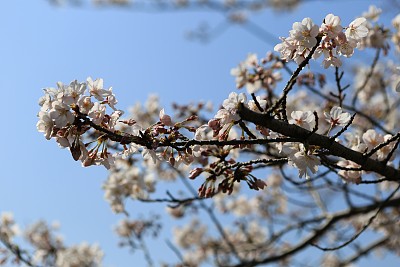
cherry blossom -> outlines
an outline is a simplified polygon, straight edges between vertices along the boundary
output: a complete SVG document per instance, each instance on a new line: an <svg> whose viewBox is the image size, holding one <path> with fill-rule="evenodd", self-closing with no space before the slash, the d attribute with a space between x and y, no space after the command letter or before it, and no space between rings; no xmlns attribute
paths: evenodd
<svg viewBox="0 0 400 267"><path fill-rule="evenodd" d="M39 119L39 120L36 125L39 132L43 132L45 136L46 139L49 140L51 139L53 131L54 123L52 119L48 113L44 111L40 111L38 115Z"/></svg>
<svg viewBox="0 0 400 267"><path fill-rule="evenodd" d="M361 39L362 38L367 36L368 32L368 28L365 26L366 20L365 18L361 17L362 18L358 18L351 22L345 32L346 36L348 39L352 39L356 41Z"/></svg>
<svg viewBox="0 0 400 267"><path fill-rule="evenodd" d="M70 112L70 107L66 104L57 100L52 103L52 107L49 112L49 115L52 120L54 120L54 123L56 127L61 128L74 121L74 115Z"/></svg>
<svg viewBox="0 0 400 267"><path fill-rule="evenodd" d="M90 245L86 243L83 243L78 245L72 246L64 250L60 250L57 254L57 259L56 264L60 267L83 266L101 266L102 260L104 254L100 248L97 244Z"/></svg>
<svg viewBox="0 0 400 267"><path fill-rule="evenodd" d="M351 116L349 113L345 112L343 112L341 107L335 106L333 106L329 113L326 112L324 113L327 121L331 124L332 127L339 126L344 126L350 121L351 117Z"/></svg>
<svg viewBox="0 0 400 267"><path fill-rule="evenodd" d="M78 101L77 104L79 108L79 111L84 114L88 114L92 108L94 104L93 102L92 104L91 98L88 96L81 96Z"/></svg>
<svg viewBox="0 0 400 267"><path fill-rule="evenodd" d="M368 11L362 13L362 17L367 18L365 19L371 20L376 22L379 18L382 12L382 9L377 7L374 5L370 5Z"/></svg>
<svg viewBox="0 0 400 267"><path fill-rule="evenodd" d="M243 93L238 94L234 92L232 92L231 94L230 92L228 99L225 99L223 102L222 106L233 115L236 114L238 108L240 103L246 103L247 99L246 95Z"/></svg>
<svg viewBox="0 0 400 267"><path fill-rule="evenodd" d="M309 18L305 18L301 23L297 22L293 24L293 28L290 32L289 38L280 38L282 42L274 47L274 50L281 54L281 58L287 61L294 60L298 65L307 57L313 47L317 45L317 36L321 40L312 57L316 60L319 56L324 55L323 65L325 69L331 66L339 67L343 64L339 56L343 55L348 58L352 56L356 47L361 48L361 44L362 38L366 37L368 33L368 28L364 26L366 18L359 18L353 21L348 28L341 27L341 18L332 14L328 14L319 28ZM347 30L343 33L343 29Z"/></svg>
<svg viewBox="0 0 400 267"><path fill-rule="evenodd" d="M91 77L88 77L87 80L87 87L88 85L90 95L95 97L97 100L102 101L104 100L104 98L109 96L113 93L112 92L111 90L107 90L103 88L103 79L96 79L94 82Z"/></svg>
<svg viewBox="0 0 400 267"><path fill-rule="evenodd" d="M314 121L314 116L312 112L311 111L307 111L303 112L304 111L293 111L291 114L292 119L288 121L290 122L289 123L298 125L299 126L308 130L312 129Z"/></svg>
<svg viewBox="0 0 400 267"><path fill-rule="evenodd" d="M304 18L300 24L300 22L296 22L293 24L293 28L290 32L291 37L298 41L300 45L305 47L307 48L311 48L316 45L317 42L316 37L318 35L319 31L318 26L314 24L311 18Z"/></svg>
<svg viewBox="0 0 400 267"><path fill-rule="evenodd" d="M346 169L339 170L338 174L342 177L344 182L346 182L358 184L361 182L361 171L356 170L361 166L351 161L346 160L342 160L337 163L338 166L346 168Z"/></svg>
<svg viewBox="0 0 400 267"><path fill-rule="evenodd" d="M182 251L181 264L189 266L223 262L229 265L264 264L271 256L297 252L311 239L317 248L329 245L348 241L336 236L345 232L360 249L364 248L362 243L348 233L361 233L354 222L373 211L380 213L366 231L382 234L383 241L397 243L387 234L394 232L378 221L392 212L398 200L392 185L382 187L383 182L395 184L398 179L397 157L399 144L397 105L393 91L386 90L394 81L396 63L386 64L373 63L368 66L355 68L355 75L348 74L347 69L340 66L358 50L364 47L378 48L388 40L384 27L374 26L364 18L355 19L348 27L342 27L340 17L328 14L319 26L309 18L294 23L289 33L275 49L280 55L269 53L259 60L253 52L231 72L238 89L246 87L246 93L232 93L215 110L207 107L206 103L173 104L173 117L161 107L157 96L152 95L145 104L135 104L126 115L117 108L117 96L111 88L104 89L103 80L89 78L84 82L73 81L68 86L57 82L57 88L46 88L39 101L40 109L36 126L46 139L53 139L85 167L102 164L110 173L103 185L104 195L113 212L130 216L126 203L132 201L168 202L167 213L175 219L184 219L193 214L201 218L176 228L174 232L175 243ZM50 228L42 223L30 231L29 239L36 249L37 258L43 262L50 254L46 246L55 248L57 265L99 265L103 255L98 246L85 244L66 247L58 236L50 236ZM144 231L144 223L126 219L116 228L123 245L134 244L135 233ZM195 191L187 184L187 191L170 190L164 198L158 196L161 181L174 181L178 178L185 183L199 184ZM204 214L214 220L214 211L235 219L235 224L228 226L214 221L219 237L209 230ZM298 228L300 238L289 244L274 241L274 236L282 241L294 233ZM310 60L320 58L326 71L320 74L313 63L304 68ZM328 201L331 195L345 199L334 204L344 210L333 208ZM359 184L378 184L372 195ZM364 16L371 20L378 18L378 10L372 9ZM345 265L345 260L325 258L323 262L335 262ZM291 265L289 257L283 257L280 264ZM329 131L338 126L343 127L331 135ZM7 232L7 226L0 225L0 233ZM383 60L377 48L376 61ZM385 242L381 248L391 251ZM300 65L292 68L291 60ZM15 234L10 232L10 241ZM48 241L42 238L47 233Z"/></svg>
<svg viewBox="0 0 400 267"><path fill-rule="evenodd" d="M329 38L334 38L338 36L342 31L343 27L341 25L341 19L337 16L332 15L334 14L328 14L325 18L323 23L321 26L320 31L324 34Z"/></svg>
<svg viewBox="0 0 400 267"><path fill-rule="evenodd" d="M288 156L289 161L287 162L292 166L293 166L297 168L299 173L299 177L304 177L305 175L306 180L310 178L312 174L315 174L318 170L318 165L321 165L320 161L317 156L313 155L313 154L312 150L306 148L304 145L300 144L300 145L291 147Z"/></svg>
<svg viewBox="0 0 400 267"><path fill-rule="evenodd" d="M101 124L101 121L102 123L106 111L106 107L102 104L98 103L100 102L95 102L93 106L90 110L88 114L93 120L94 123L97 124Z"/></svg>
<svg viewBox="0 0 400 267"><path fill-rule="evenodd" d="M62 102L68 105L70 105L78 102L78 100L82 94L83 94L86 89L86 84L84 83L78 83L78 81L76 80L72 82L71 82L69 86L64 89L62 93Z"/></svg>

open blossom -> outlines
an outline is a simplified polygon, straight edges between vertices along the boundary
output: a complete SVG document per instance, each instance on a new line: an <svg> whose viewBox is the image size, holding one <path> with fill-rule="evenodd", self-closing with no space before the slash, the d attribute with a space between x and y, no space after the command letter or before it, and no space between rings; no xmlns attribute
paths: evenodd
<svg viewBox="0 0 400 267"><path fill-rule="evenodd" d="M367 36L368 32L368 28L365 26L366 20L365 18L361 17L360 17L351 22L345 32L346 36L348 39L359 40Z"/></svg>
<svg viewBox="0 0 400 267"><path fill-rule="evenodd" d="M362 16L363 17L369 20L376 21L378 20L380 15L381 15L382 11L382 9L378 8L374 5L370 5L368 11L363 13Z"/></svg>
<svg viewBox="0 0 400 267"><path fill-rule="evenodd" d="M294 41L292 37L286 37L288 38L280 37L280 40L283 42L276 45L275 44L274 51L275 51L279 52L281 55L281 59L288 61L294 58L296 54L295 52L297 48L297 46Z"/></svg>
<svg viewBox="0 0 400 267"><path fill-rule="evenodd" d="M75 117L74 116L70 111L70 107L64 103L57 100L52 103L52 108L49 112L49 114L50 118L54 120L54 123L56 127L61 128L65 126L69 123L73 122Z"/></svg>
<svg viewBox="0 0 400 267"><path fill-rule="evenodd" d="M38 115L39 119L39 120L36 125L39 132L43 132L47 140L50 140L53 129L54 124L48 113L43 111L40 111Z"/></svg>
<svg viewBox="0 0 400 267"><path fill-rule="evenodd" d="M331 66L338 67L340 67L342 64L341 60L338 57L334 56L329 56L325 58L322 63L323 67L326 69Z"/></svg>
<svg viewBox="0 0 400 267"><path fill-rule="evenodd" d="M357 46L357 42L355 40L351 39L348 40L346 36L342 31L341 34L340 32L337 39L338 43L337 52L346 57L350 57L353 55L354 51L354 50Z"/></svg>
<svg viewBox="0 0 400 267"><path fill-rule="evenodd" d="M155 165L157 162L157 161L159 158L154 150L146 148L143 148L142 155L145 160L151 160Z"/></svg>
<svg viewBox="0 0 400 267"><path fill-rule="evenodd" d="M218 110L216 115L213 117L218 120L218 128L220 125L224 125L230 123L230 122L239 120L240 118L237 114L233 114L227 110L225 109L222 109ZM210 127L213 126L213 121L210 121L211 123Z"/></svg>
<svg viewBox="0 0 400 267"><path fill-rule="evenodd" d="M86 89L86 84L84 83L80 83L76 80L72 82L71 82L69 86L64 89L62 96L62 102L68 105L70 105L78 102L79 99L81 95L83 95Z"/></svg>
<svg viewBox="0 0 400 267"><path fill-rule="evenodd" d="M384 139L382 135L378 133L373 129L368 129L362 136L362 138L364 142L368 147L369 150L373 149L375 147L384 141Z"/></svg>
<svg viewBox="0 0 400 267"><path fill-rule="evenodd" d="M343 181L346 182L358 184L361 182L361 171L355 170L361 166L349 160L340 160L337 164L337 165L346 169L339 170L338 174L342 177Z"/></svg>
<svg viewBox="0 0 400 267"><path fill-rule="evenodd" d="M342 111L341 107L335 106L333 106L329 113L325 112L324 114L326 118L326 122L327 120L331 125L332 127L337 126L344 126L350 121L351 117L351 116L349 113L345 112Z"/></svg>
<svg viewBox="0 0 400 267"><path fill-rule="evenodd" d="M373 129L368 129L362 136L363 141L367 146L369 151L370 150L371 150L378 145L387 141L391 138L392 138L392 135L388 134L384 136L380 134ZM379 160L384 160L388 156L390 152L394 147L394 142L392 142L387 145L379 149L376 153L376 154L372 155L372 158L376 158Z"/></svg>
<svg viewBox="0 0 400 267"><path fill-rule="evenodd" d="M94 104L92 102L90 97L88 96L81 96L78 101L77 104L79 108L79 111L84 114L88 114L91 109L92 108Z"/></svg>
<svg viewBox="0 0 400 267"><path fill-rule="evenodd" d="M234 92L232 92L231 94L230 92L228 99L225 99L223 102L223 107L227 110L233 114L236 114L236 112L238 108L241 103L245 103L247 99L245 94L243 93L238 94Z"/></svg>
<svg viewBox="0 0 400 267"><path fill-rule="evenodd" d="M97 100L102 101L103 101L105 97L110 96L112 93L112 91L103 89L103 79L96 79L94 82L91 77L88 77L87 80L87 87L88 85L90 95L95 97Z"/></svg>
<svg viewBox="0 0 400 267"><path fill-rule="evenodd" d="M244 63L245 63L245 65L249 68L256 68L258 65L258 59L256 54L252 53L249 53L247 57Z"/></svg>
<svg viewBox="0 0 400 267"><path fill-rule="evenodd" d="M107 96L105 102L115 111L117 110L116 107L115 107L118 102L118 101L115 96L112 92L112 88L109 89L109 90L111 93L111 94ZM121 110L120 112L122 112Z"/></svg>
<svg viewBox="0 0 400 267"><path fill-rule="evenodd" d="M297 168L301 179L304 175L307 179L311 177L311 174L315 174L318 170L318 165L321 164L319 158L312 154L312 150L308 149L302 144L285 143L282 148L282 152L287 155L288 159L288 164Z"/></svg>
<svg viewBox="0 0 400 267"><path fill-rule="evenodd" d="M236 86L238 89L243 87L247 82L247 77L248 71L246 67L243 63L240 63L236 68L232 68L230 72L231 75L237 77L235 78L236 84Z"/></svg>
<svg viewBox="0 0 400 267"><path fill-rule="evenodd" d="M314 117L312 112L310 111L293 111L291 114L292 119L290 120L289 121L290 124L295 124L299 126L308 130L309 130L313 127Z"/></svg>
<svg viewBox="0 0 400 267"><path fill-rule="evenodd" d="M95 102L93 106L90 111L89 110L88 116L92 118L93 123L98 124L100 124L102 121L104 117L106 109L106 107L98 102Z"/></svg>
<svg viewBox="0 0 400 267"><path fill-rule="evenodd" d="M129 157L131 155L135 153L139 150L140 146L137 145L133 143L131 143L128 148L123 150L122 153L122 158L125 159Z"/></svg>
<svg viewBox="0 0 400 267"><path fill-rule="evenodd" d="M260 112L259 108L257 106L254 100L250 100L248 103L248 105L249 109L256 112ZM267 106L267 100L263 99L259 96L257 96L256 99L259 104L261 108L265 110Z"/></svg>
<svg viewBox="0 0 400 267"><path fill-rule="evenodd" d="M320 28L320 31L324 33L329 38L333 38L337 37L339 33L341 33L343 28L341 25L341 19L337 16L332 15L334 14L328 14L325 18L323 23Z"/></svg>
<svg viewBox="0 0 400 267"><path fill-rule="evenodd" d="M290 32L291 37L300 42L300 45L305 47L310 48L314 47L317 43L316 37L319 33L319 29L317 25L315 25L311 19L312 18L305 18L300 22L296 22L294 23L291 31Z"/></svg>

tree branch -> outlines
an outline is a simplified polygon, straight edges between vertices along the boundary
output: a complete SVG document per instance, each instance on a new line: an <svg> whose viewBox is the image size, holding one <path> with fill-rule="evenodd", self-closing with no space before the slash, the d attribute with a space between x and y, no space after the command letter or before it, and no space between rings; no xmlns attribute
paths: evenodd
<svg viewBox="0 0 400 267"><path fill-rule="evenodd" d="M318 146L325 149L330 152L331 155L343 158L354 162L361 166L363 170L377 173L387 178L388 180L400 182L400 171L394 167L386 165L379 161L364 156L363 153L358 152L346 147L330 138L307 130L298 126L276 119L266 114L261 114L250 110L241 104L239 108L239 114L242 119L267 128L273 131L292 138L300 139L302 143L306 143L310 145Z"/></svg>

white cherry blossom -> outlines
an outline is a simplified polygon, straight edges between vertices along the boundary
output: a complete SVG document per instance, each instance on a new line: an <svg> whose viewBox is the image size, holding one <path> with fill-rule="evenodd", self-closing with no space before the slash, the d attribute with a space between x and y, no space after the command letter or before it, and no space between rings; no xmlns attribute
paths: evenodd
<svg viewBox="0 0 400 267"><path fill-rule="evenodd" d="M362 17L363 17L369 20L374 21L376 22L379 18L382 12L382 9L377 7L374 5L370 5L368 11L362 13Z"/></svg>
<svg viewBox="0 0 400 267"><path fill-rule="evenodd" d="M296 167L298 170L300 179L304 175L307 179L311 177L311 174L315 174L318 170L318 165L321 165L320 160L316 156L312 154L311 150L306 149L306 147L302 144L295 144L291 146L289 144L285 144L283 148L283 152L288 154L288 160L289 165Z"/></svg>
<svg viewBox="0 0 400 267"><path fill-rule="evenodd" d="M326 122L327 120L331 125L332 127L337 126L344 126L350 121L351 117L352 116L348 113L347 112L343 112L341 107L335 106L333 106L329 113L325 112L324 114L326 118Z"/></svg>
<svg viewBox="0 0 400 267"><path fill-rule="evenodd" d="M100 124L102 121L104 117L106 111L106 107L98 102L95 102L93 106L90 110L88 114L88 116L92 118L93 123L98 124Z"/></svg>
<svg viewBox="0 0 400 267"><path fill-rule="evenodd" d="M296 22L293 24L293 28L290 32L290 36L296 40L299 41L300 45L305 47L307 48L311 48L316 45L317 42L316 37L319 33L319 29L317 25L315 25L311 19L312 18L305 18L300 22Z"/></svg>
<svg viewBox="0 0 400 267"><path fill-rule="evenodd" d="M71 112L69 106L64 103L57 100L52 103L52 108L49 112L49 114L50 118L54 120L54 123L56 127L61 128L74 121L74 116Z"/></svg>
<svg viewBox="0 0 400 267"><path fill-rule="evenodd" d="M362 17L360 17L351 22L345 32L346 36L348 39L352 39L358 41L362 38L366 37L368 33L368 29L365 25L366 21L366 19Z"/></svg>
<svg viewBox="0 0 400 267"><path fill-rule="evenodd" d="M51 139L51 135L53 130L54 125L53 121L49 115L48 112L42 111L40 111L38 115L39 119L39 120L36 125L38 131L44 133L46 139L49 140Z"/></svg>
<svg viewBox="0 0 400 267"><path fill-rule="evenodd" d="M103 88L103 79L96 79L94 82L91 77L88 77L87 80L87 84L89 91L90 95L95 97L97 100L102 101L103 101L105 97L109 96L113 93L112 92L111 90L107 90Z"/></svg>
<svg viewBox="0 0 400 267"><path fill-rule="evenodd" d="M339 170L338 174L342 177L343 181L346 182L358 184L361 182L361 171L355 170L353 169L358 168L360 168L360 165L348 160L341 160L336 164L341 167L347 168L350 170L344 170L346 169Z"/></svg>
<svg viewBox="0 0 400 267"><path fill-rule="evenodd" d="M143 148L142 153L143 158L146 160L153 162L153 164L156 164L159 159L159 158L154 150L146 148Z"/></svg>
<svg viewBox="0 0 400 267"><path fill-rule="evenodd" d="M333 38L337 37L339 33L341 33L343 28L341 25L341 19L337 16L332 15L334 14L328 14L325 18L323 23L321 26L320 31L324 33L329 38Z"/></svg>
<svg viewBox="0 0 400 267"><path fill-rule="evenodd" d="M84 114L88 114L92 107L93 107L94 103L92 103L91 98L92 97L82 95L79 99L77 103L78 107L79 107L79 111Z"/></svg>
<svg viewBox="0 0 400 267"><path fill-rule="evenodd" d="M82 94L83 95L86 89L86 83L78 83L78 81L76 80L72 82L71 82L69 86L65 88L62 97L62 102L68 105L70 105L78 102L78 101Z"/></svg>
<svg viewBox="0 0 400 267"><path fill-rule="evenodd" d="M292 119L290 120L289 121L290 124L295 124L299 126L308 130L312 129L314 123L314 116L312 112L310 111L293 111L291 114Z"/></svg>
<svg viewBox="0 0 400 267"><path fill-rule="evenodd" d="M238 94L234 92L232 92L231 94L230 92L228 99L225 99L223 102L222 106L227 110L233 114L235 114L238 108L241 103L246 103L247 99L246 95L243 93Z"/></svg>

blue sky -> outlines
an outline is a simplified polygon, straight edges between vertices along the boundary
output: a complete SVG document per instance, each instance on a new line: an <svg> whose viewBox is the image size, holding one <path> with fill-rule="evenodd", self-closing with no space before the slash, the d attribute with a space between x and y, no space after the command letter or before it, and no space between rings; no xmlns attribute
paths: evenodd
<svg viewBox="0 0 400 267"><path fill-rule="evenodd" d="M180 12L161 14L152 14L128 11L120 9L98 9L88 6L81 8L57 8L48 4L45 0L28 1L24 0L1 1L0 31L2 38L0 45L1 70L0 85L3 100L0 109L3 116L0 137L2 141L0 188L0 211L13 211L19 224L26 225L38 219L61 222L61 229L67 244L79 243L83 240L100 243L106 254L105 261L106 266L144 266L141 254L130 255L126 249L117 249L117 240L111 229L121 217L113 214L103 197L101 186L108 173L101 167L83 168L72 160L68 151L59 149L54 141L47 141L36 130L37 99L42 95L42 88L54 86L57 81L68 83L75 79L83 81L89 76L104 78L106 86L112 86L119 101L119 107L124 110L137 101L143 102L150 93L157 93L168 112L172 101L183 103L197 99L211 100L218 105L235 88L234 79L228 72L251 52L263 55L273 47L237 25L232 26L208 43L188 41L184 36L186 31L196 28L203 20L214 26L224 21L224 17L217 13L209 12ZM368 8L368 4L382 1L312 1L294 13L273 14L269 12L254 15L252 21L277 36L287 36L293 22L309 16L316 22L320 22L327 13L333 13L342 17L342 21L348 23ZM163 209L161 205L147 205L131 204L132 210ZM166 249L162 240L153 248L159 253L160 249Z"/></svg>

